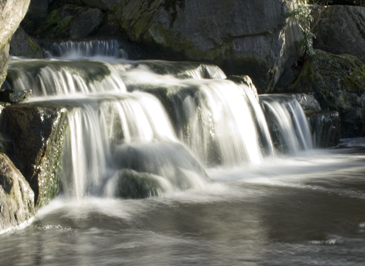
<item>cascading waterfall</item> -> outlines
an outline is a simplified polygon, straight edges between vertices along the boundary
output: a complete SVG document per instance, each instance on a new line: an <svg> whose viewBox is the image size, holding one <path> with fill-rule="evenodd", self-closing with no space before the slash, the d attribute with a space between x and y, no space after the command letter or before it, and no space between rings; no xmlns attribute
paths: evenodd
<svg viewBox="0 0 365 266"><path fill-rule="evenodd" d="M312 149L312 142L311 135L306 117L302 109L297 100L290 95L260 95L260 100L267 119L269 122L269 127L275 143L275 145L280 151L290 153L296 153L301 150L307 150Z"/></svg>
<svg viewBox="0 0 365 266"><path fill-rule="evenodd" d="M86 60L81 61L53 59L45 60L20 60L15 58L10 61L7 82L9 88L32 89L33 93L31 101L46 101L50 104L66 105L69 111L69 132L66 140L63 167L63 189L66 194L79 198L88 195L104 195L136 198L159 195L165 192L191 188L201 188L209 179L196 157L206 166L211 167L221 166L226 167L244 165L260 165L266 156L275 155L276 151L287 152L295 152L311 148L311 140L306 120L299 104L295 99L285 96L260 96L261 106L253 91L246 85L240 85L228 80L222 70L216 66L196 63L155 61L128 61L117 59L113 53L103 52L107 56L113 58L105 62ZM94 56L104 49L101 43L66 43L60 46L65 51L82 51L83 56ZM110 43L111 50L116 49L116 43ZM270 119L269 128L266 122L265 116Z"/></svg>
<svg viewBox="0 0 365 266"><path fill-rule="evenodd" d="M47 48L49 56L53 57L74 58L86 57L105 56L120 58L128 59L128 54L123 46L123 42L116 40L107 40L109 41L101 40L95 40L91 41L72 42L74 41L61 42L60 44L56 43L48 46Z"/></svg>

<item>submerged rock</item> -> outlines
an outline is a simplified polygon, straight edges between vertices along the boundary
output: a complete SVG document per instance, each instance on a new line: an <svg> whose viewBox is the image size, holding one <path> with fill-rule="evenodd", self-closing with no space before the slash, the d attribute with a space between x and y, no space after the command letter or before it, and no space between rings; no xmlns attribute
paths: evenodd
<svg viewBox="0 0 365 266"><path fill-rule="evenodd" d="M143 44L155 58L196 60L208 62L213 62L219 66L228 74L240 75L245 74L249 75L260 92L269 91L273 88L286 67L290 67L296 60L300 52L296 42L301 39L299 26L286 16L295 6L294 1L282 1L262 0L258 1L244 0L227 1L221 0L205 0L201 1L191 0L180 1L156 0L152 1L142 0L129 1L121 0L114 9L114 13L123 33L127 34L130 40Z"/></svg>
<svg viewBox="0 0 365 266"><path fill-rule="evenodd" d="M205 171L198 161L196 160L184 146L178 143L168 142L155 142L157 143L126 144L118 146L113 154L114 164L117 169L126 170L133 170L131 171L123 172L119 176L119 184L124 184L128 186L117 193L129 192L126 194L118 194L123 197L134 197L138 195L144 197L151 195L159 195L167 189L176 190L182 190L200 187L206 183L209 179Z"/></svg>
<svg viewBox="0 0 365 266"><path fill-rule="evenodd" d="M126 198L139 199L154 196L159 196L163 194L166 190L162 183L160 182L164 180L160 177L152 174L146 173L141 173L136 171L130 170L119 170L116 183L115 197Z"/></svg>
<svg viewBox="0 0 365 266"><path fill-rule="evenodd" d="M23 105L13 105L5 107L1 114L0 122L2 135L6 140L6 153L16 166L22 173L30 185L34 192L34 200L36 208L43 206L59 192L59 174L61 161L62 147L65 131L67 124L65 109L58 107L43 107L32 104L25 104Z"/></svg>
<svg viewBox="0 0 365 266"><path fill-rule="evenodd" d="M344 138L365 136L365 66L360 60L353 56L349 55L333 55L320 50L316 50L316 54L310 57L305 63L298 79L289 87L289 91L312 93L320 104L323 110L338 111L341 119L341 137Z"/></svg>
<svg viewBox="0 0 365 266"><path fill-rule="evenodd" d="M34 201L34 194L28 183L19 171L5 154L0 153L0 231L8 229L12 227L17 226L35 216Z"/></svg>
<svg viewBox="0 0 365 266"><path fill-rule="evenodd" d="M314 40L314 48L323 50L335 54L350 54L356 56L365 64L365 7L355 6L346 6L334 5L323 8L319 8L313 12L315 20L313 24L312 30L316 37Z"/></svg>

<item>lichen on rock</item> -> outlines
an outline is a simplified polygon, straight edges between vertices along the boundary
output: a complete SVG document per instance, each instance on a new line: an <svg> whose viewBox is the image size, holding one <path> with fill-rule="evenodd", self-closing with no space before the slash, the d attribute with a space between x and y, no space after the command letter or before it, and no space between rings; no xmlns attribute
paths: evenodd
<svg viewBox="0 0 365 266"><path fill-rule="evenodd" d="M298 78L288 89L289 92L313 93L320 104L323 110L339 111L342 127L341 133L342 137L352 137L365 136L365 65L356 57L349 55L334 55L320 50L316 50L316 54L308 58L304 64L301 72Z"/></svg>

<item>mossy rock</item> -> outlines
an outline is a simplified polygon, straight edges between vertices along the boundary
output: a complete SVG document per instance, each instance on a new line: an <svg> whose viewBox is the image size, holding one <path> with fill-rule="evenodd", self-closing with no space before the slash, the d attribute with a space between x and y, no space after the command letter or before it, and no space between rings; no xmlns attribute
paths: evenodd
<svg viewBox="0 0 365 266"><path fill-rule="evenodd" d="M291 92L304 93L313 93L320 104L323 110L338 111L340 115L342 125L341 134L342 138L351 137L356 137L365 136L365 65L356 57L349 55L334 55L320 50L316 50L316 54L308 58L305 62L302 70L298 78L287 90Z"/></svg>
<svg viewBox="0 0 365 266"><path fill-rule="evenodd" d="M158 177L148 173L141 173L136 171L130 170L122 170L118 172L116 184L116 190L115 192L117 197L124 198L140 199L150 197L160 196L164 191L165 193L165 188L161 184Z"/></svg>

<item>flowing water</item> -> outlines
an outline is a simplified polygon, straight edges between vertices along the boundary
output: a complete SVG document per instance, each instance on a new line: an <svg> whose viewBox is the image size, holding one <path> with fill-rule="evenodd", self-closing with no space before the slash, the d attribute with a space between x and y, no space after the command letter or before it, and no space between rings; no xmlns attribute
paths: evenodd
<svg viewBox="0 0 365 266"><path fill-rule="evenodd" d="M94 43L58 45L62 57L44 60L14 59L10 62L7 86L33 90L31 101L64 106L68 109L69 128L65 141L62 177L62 193L47 206L39 210L34 220L20 228L0 234L0 265L281 265L365 265L365 139L344 139L337 148L322 150L313 148L310 131L301 107L293 97L280 95L263 95L258 99L249 87L226 80L223 72L216 66L184 62L140 61L126 60L114 42L99 43L96 49Z"/></svg>

